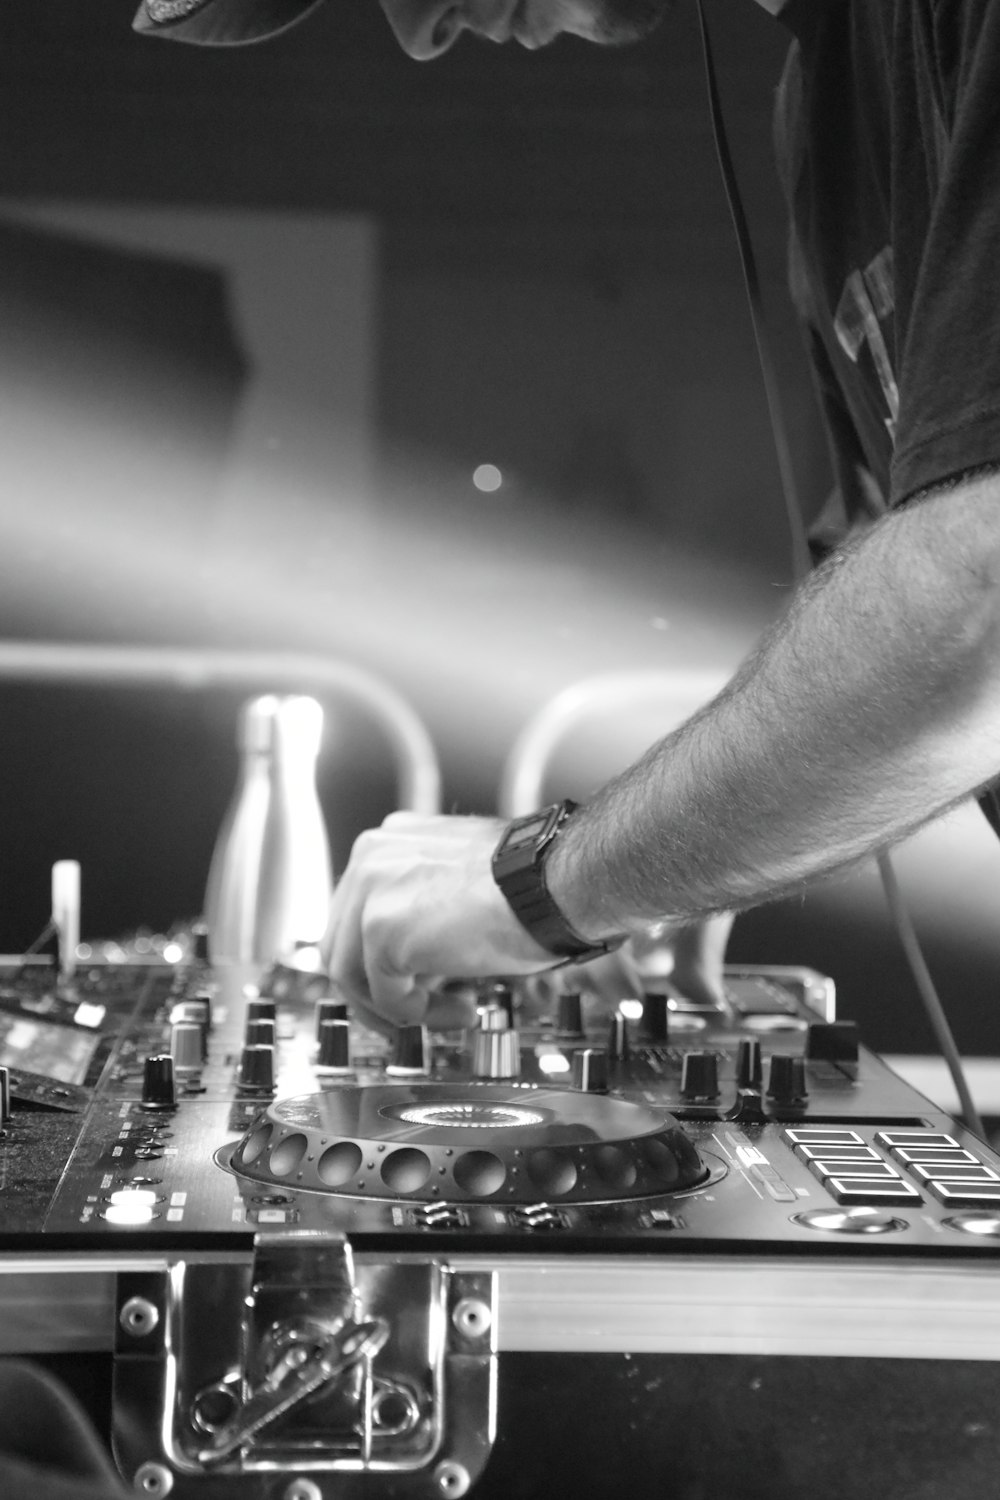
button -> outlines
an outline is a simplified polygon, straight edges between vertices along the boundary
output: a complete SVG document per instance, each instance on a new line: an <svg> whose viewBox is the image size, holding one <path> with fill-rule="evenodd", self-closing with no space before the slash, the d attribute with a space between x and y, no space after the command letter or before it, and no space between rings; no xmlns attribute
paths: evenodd
<svg viewBox="0 0 1000 1500"><path fill-rule="evenodd" d="M944 1205L1000 1203L1000 1181L980 1184L943 1181L939 1179L928 1183L927 1187L930 1193Z"/></svg>
<svg viewBox="0 0 1000 1500"><path fill-rule="evenodd" d="M893 1180L856 1178L832 1177L826 1179L824 1184L838 1203L888 1204L902 1202L918 1203L922 1201L920 1193L908 1183L898 1178Z"/></svg>
<svg viewBox="0 0 1000 1500"><path fill-rule="evenodd" d="M900 1175L888 1162L880 1161L873 1162L849 1163L821 1159L810 1161L808 1165L811 1172L822 1180L830 1178L845 1179L861 1178L866 1180L877 1179L888 1179L902 1181Z"/></svg>
<svg viewBox="0 0 1000 1500"><path fill-rule="evenodd" d="M864 1235L875 1235L906 1229L909 1223L879 1208L856 1206L839 1210L831 1209L811 1209L792 1216L792 1221L806 1228L825 1232Z"/></svg>
<svg viewBox="0 0 1000 1500"><path fill-rule="evenodd" d="M955 1215L942 1221L946 1226L964 1233L986 1238L1000 1238L1000 1214L983 1211L976 1212L971 1211Z"/></svg>
<svg viewBox="0 0 1000 1500"><path fill-rule="evenodd" d="M979 1164L970 1164L960 1163L944 1165L940 1163L933 1164L913 1164L908 1169L911 1175L923 1181L938 1180L949 1181L1000 1182L1000 1176L991 1169Z"/></svg>
<svg viewBox="0 0 1000 1500"><path fill-rule="evenodd" d="M875 1143L889 1147L898 1146L904 1147L929 1146L942 1146L957 1147L959 1143L949 1135L927 1129L895 1129L890 1131L879 1131L875 1137Z"/></svg>
<svg viewBox="0 0 1000 1500"><path fill-rule="evenodd" d="M784 1131L785 1138L793 1144L812 1145L865 1145L863 1137L855 1130L830 1127L814 1126L791 1129Z"/></svg>
<svg viewBox="0 0 1000 1500"><path fill-rule="evenodd" d="M904 1165L937 1163L945 1166L955 1163L979 1164L978 1159L973 1154L958 1147L951 1150L939 1147L929 1148L897 1148L892 1148L891 1155Z"/></svg>
<svg viewBox="0 0 1000 1500"><path fill-rule="evenodd" d="M796 1154L807 1162L820 1159L826 1161L849 1162L868 1161L880 1162L884 1159L873 1148L866 1146L842 1146L838 1147L807 1145L800 1144L795 1147Z"/></svg>

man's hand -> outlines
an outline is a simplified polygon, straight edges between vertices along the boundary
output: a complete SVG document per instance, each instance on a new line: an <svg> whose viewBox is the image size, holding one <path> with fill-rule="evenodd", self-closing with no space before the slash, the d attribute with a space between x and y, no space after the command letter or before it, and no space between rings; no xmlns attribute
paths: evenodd
<svg viewBox="0 0 1000 1500"><path fill-rule="evenodd" d="M335 892L321 949L331 977L354 1005L374 1011L373 1021L415 1025L427 1020L430 994L441 979L526 974L550 967L558 960L531 938L512 912L492 877L491 858L505 824L495 818L430 816L404 812L391 814L380 827L360 835Z"/></svg>

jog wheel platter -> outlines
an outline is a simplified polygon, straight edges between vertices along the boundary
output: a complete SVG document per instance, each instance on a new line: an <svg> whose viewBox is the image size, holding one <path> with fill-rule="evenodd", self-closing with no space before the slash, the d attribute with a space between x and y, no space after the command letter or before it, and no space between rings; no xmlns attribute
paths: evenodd
<svg viewBox="0 0 1000 1500"><path fill-rule="evenodd" d="M694 1188L711 1175L676 1118L636 1102L526 1084L420 1084L346 1088L276 1101L257 1117L240 1141L217 1152L217 1163L242 1178L298 1190L363 1198L421 1201L532 1203L543 1199L581 1203L647 1197Z"/></svg>

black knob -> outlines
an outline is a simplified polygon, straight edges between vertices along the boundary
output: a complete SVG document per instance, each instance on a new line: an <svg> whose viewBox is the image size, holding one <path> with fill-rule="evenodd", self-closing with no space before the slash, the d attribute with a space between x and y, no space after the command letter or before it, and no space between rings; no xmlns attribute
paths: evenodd
<svg viewBox="0 0 1000 1500"><path fill-rule="evenodd" d="M270 1093L274 1091L275 1075L274 1047L265 1045L252 1045L243 1047L239 1066L237 1082L239 1090L257 1093Z"/></svg>
<svg viewBox="0 0 1000 1500"><path fill-rule="evenodd" d="M668 996L661 992L649 992L644 994L642 1003L643 1009L642 1025L645 1036L651 1041L658 1043L667 1043L669 1036L669 1023Z"/></svg>
<svg viewBox="0 0 1000 1500"><path fill-rule="evenodd" d="M607 1050L609 1058L614 1061L627 1061L630 1050L629 1028L627 1019L620 1011L616 1011L611 1021Z"/></svg>
<svg viewBox="0 0 1000 1500"><path fill-rule="evenodd" d="M142 1090L140 1107L146 1110L172 1110L176 1105L173 1058L168 1054L157 1054L147 1057L144 1064Z"/></svg>
<svg viewBox="0 0 1000 1500"><path fill-rule="evenodd" d="M736 1075L738 1089L752 1089L761 1090L763 1079L762 1059L760 1042L756 1039L745 1039L740 1041L737 1054Z"/></svg>
<svg viewBox="0 0 1000 1500"><path fill-rule="evenodd" d="M276 1003L272 1000L256 998L247 1002L245 1021L247 1025L256 1020L267 1020L276 1021Z"/></svg>
<svg viewBox="0 0 1000 1500"><path fill-rule="evenodd" d="M273 1020L253 1020L246 1023L244 1040L247 1046L264 1045L274 1047L276 1043L276 1026Z"/></svg>
<svg viewBox="0 0 1000 1500"><path fill-rule="evenodd" d="M778 1103L789 1104L797 1104L805 1101L808 1096L805 1065L803 1057L782 1054L776 1054L771 1058L767 1094Z"/></svg>
<svg viewBox="0 0 1000 1500"><path fill-rule="evenodd" d="M389 1075L414 1075L427 1073L430 1067L428 1037L426 1027L419 1025L407 1025L398 1028L394 1041L392 1058L385 1069Z"/></svg>
<svg viewBox="0 0 1000 1500"><path fill-rule="evenodd" d="M604 1093L608 1091L608 1082L607 1053L602 1049L585 1048L573 1053L572 1064L572 1082L574 1087L585 1092Z"/></svg>
<svg viewBox="0 0 1000 1500"><path fill-rule="evenodd" d="M575 993L561 993L558 997L557 1007L556 1030L560 1035L568 1037L579 1037L583 1035L582 1007L581 994Z"/></svg>
<svg viewBox="0 0 1000 1500"><path fill-rule="evenodd" d="M700 1051L693 1051L685 1054L682 1062L681 1093L684 1100L692 1102L697 1101L707 1101L717 1099L719 1094L718 1069L718 1058L714 1052Z"/></svg>
<svg viewBox="0 0 1000 1500"><path fill-rule="evenodd" d="M316 1005L316 1038L320 1040L322 1024L327 1021L346 1021L350 1018L346 1001L325 998L318 1001Z"/></svg>
<svg viewBox="0 0 1000 1500"><path fill-rule="evenodd" d="M345 1019L335 1019L322 1022L320 1027L319 1048L317 1059L317 1069L329 1071L350 1071L350 1031L349 1022Z"/></svg>

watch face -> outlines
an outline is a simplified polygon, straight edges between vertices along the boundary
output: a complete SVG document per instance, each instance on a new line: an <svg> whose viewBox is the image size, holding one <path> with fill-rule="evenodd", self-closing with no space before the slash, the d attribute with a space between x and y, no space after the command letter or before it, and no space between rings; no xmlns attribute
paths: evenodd
<svg viewBox="0 0 1000 1500"><path fill-rule="evenodd" d="M532 846L549 824L551 816L550 812L544 812L521 821L517 827L510 830L504 844L504 848L509 851Z"/></svg>

